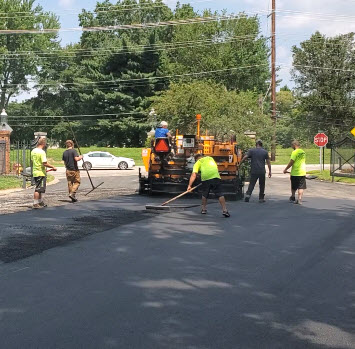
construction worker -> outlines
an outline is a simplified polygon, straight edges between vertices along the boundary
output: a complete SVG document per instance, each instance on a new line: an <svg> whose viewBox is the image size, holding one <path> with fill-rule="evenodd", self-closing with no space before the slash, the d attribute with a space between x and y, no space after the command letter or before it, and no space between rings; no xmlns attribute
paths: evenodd
<svg viewBox="0 0 355 349"><path fill-rule="evenodd" d="M172 138L172 137L169 130L168 129L168 123L164 121L163 120L160 124L160 125L155 131L155 138Z"/></svg>
<svg viewBox="0 0 355 349"><path fill-rule="evenodd" d="M257 181L259 181L259 202L264 204L265 200L265 177L266 172L265 167L265 162L267 163L269 171L268 177L271 178L272 175L271 170L271 164L269 156L267 151L263 147L263 143L260 139L256 143L256 148L250 149L247 153L243 158L240 164L247 159L251 159L251 170L249 187L248 188L245 199L245 202L249 202L250 198L255 187Z"/></svg>
<svg viewBox="0 0 355 349"><path fill-rule="evenodd" d="M289 200L292 203L300 205L302 204L302 201L304 190L307 189L306 180L306 155L304 151L300 148L300 144L296 139L291 145L294 150L291 155L291 158L289 162L284 171L284 174L289 173L288 171L292 166L291 175L291 196ZM296 201L296 191L298 191L298 198Z"/></svg>
<svg viewBox="0 0 355 349"><path fill-rule="evenodd" d="M32 168L32 175L34 179L35 183L34 201L33 205L33 209L38 209L48 206L43 202L43 197L46 191L46 168L50 168L54 171L58 171L54 166L50 165L47 161L46 153L44 149L47 143L46 138L40 138L36 148L32 150L31 154Z"/></svg>
<svg viewBox="0 0 355 349"><path fill-rule="evenodd" d="M225 199L222 193L221 180L217 165L215 161L212 157L206 156L201 155L203 154L197 154L195 157L195 164L193 168L193 172L191 175L188 187L188 190L191 190L193 184L196 179L198 173L201 172L202 190L202 207L201 214L207 214L207 208L206 210L207 201L210 191L212 190L218 199L222 207L223 212L222 213L224 217L228 218L230 215L227 209Z"/></svg>
<svg viewBox="0 0 355 349"><path fill-rule="evenodd" d="M77 162L83 159L82 155L79 156L77 152L74 148L74 143L72 140L68 140L65 142L67 150L63 154L62 159L64 162L66 169L66 175L68 184L69 196L73 203L77 202L76 194L81 182L80 173L78 167Z"/></svg>

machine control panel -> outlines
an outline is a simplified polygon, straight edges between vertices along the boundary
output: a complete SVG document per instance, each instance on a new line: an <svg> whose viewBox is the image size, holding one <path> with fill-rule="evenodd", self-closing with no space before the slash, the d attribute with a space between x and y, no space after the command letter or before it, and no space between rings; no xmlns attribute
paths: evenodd
<svg viewBox="0 0 355 349"><path fill-rule="evenodd" d="M189 148L187 149L195 148L195 137L194 135L188 136L190 135L184 135L183 138L183 148Z"/></svg>

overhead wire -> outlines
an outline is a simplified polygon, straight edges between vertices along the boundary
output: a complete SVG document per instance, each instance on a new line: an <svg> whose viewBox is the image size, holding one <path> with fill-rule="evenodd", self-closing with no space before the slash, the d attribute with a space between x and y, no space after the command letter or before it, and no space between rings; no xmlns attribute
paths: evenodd
<svg viewBox="0 0 355 349"><path fill-rule="evenodd" d="M129 10L137 10L143 6L149 8L154 7L157 3L150 3L152 4L146 3L148 4L125 4L115 5L101 6L97 7L91 11L87 12L96 12L96 10L101 11L100 9L104 9L121 8ZM44 15L53 12L49 11L10 11L11 14L35 14ZM203 3L216 2L219 0L194 0L187 3L180 2L180 5L186 5ZM81 14L82 9L62 9L64 15L73 14ZM164 3L155 7L169 7L170 6ZM6 15L10 12L0 12L0 17L2 13ZM58 13L59 16L62 13Z"/></svg>
<svg viewBox="0 0 355 349"><path fill-rule="evenodd" d="M55 55L59 53L64 53L59 57L75 57L75 54L81 54L81 56L86 56L81 53L87 53L87 56L103 52L107 52L107 54L120 54L131 53L132 51L139 52L149 49L153 50L164 49L171 49L189 47L196 45L220 44L229 43L235 41L252 41L262 39L269 40L271 39L261 36L257 36L257 32L247 35L225 37L221 40L215 39L210 39L191 41L174 42L148 45L136 45L128 46L126 50L113 51L121 48L116 46L96 48L79 48L67 50L61 49L52 50L48 52L40 51L18 51L16 52L12 51L5 53L0 53L0 58L11 59L12 55L18 58L18 56L27 56L31 54L42 55L46 56L49 55ZM326 46L343 46L343 43L338 43L326 42L326 40L319 40L309 39L314 43L325 43ZM278 41L287 40L282 38ZM351 45L355 45L355 43L351 43ZM41 57L42 59L47 57Z"/></svg>
<svg viewBox="0 0 355 349"><path fill-rule="evenodd" d="M193 72L181 74L174 74L162 76L148 77L144 78L124 79L113 80L95 81L78 82L64 83L56 83L58 84L46 83L38 84L37 87L42 86L58 87L63 86L76 86L89 85L93 86L103 84L113 84L111 85L118 84L128 82L137 82L155 80L176 78L194 76L211 74L239 70L255 68L255 67L268 66L268 64L259 64L243 66L212 70L208 71ZM7 84L6 87L14 87L19 86L16 84Z"/></svg>
<svg viewBox="0 0 355 349"><path fill-rule="evenodd" d="M110 88L118 87L117 83L118 84L132 83L147 82L152 80L171 79L177 78L212 74L238 70L249 69L259 67L267 66L270 64L260 64L244 66L227 68L207 71L196 72L192 72L181 74L174 74L162 76L155 76L143 78L124 79L112 80L94 81L78 82L47 83L41 83L36 86L36 88L45 86L52 87L57 87L70 86L76 88L82 86L86 86L90 85L94 88L100 88L102 84ZM354 73L355 70L351 69L332 68L326 67L303 65L297 65L299 64L292 65L281 63L277 63L278 66L291 67L289 68L296 67L308 69L325 70L343 72L350 73ZM7 87L16 87L19 85L13 84L8 84Z"/></svg>
<svg viewBox="0 0 355 349"><path fill-rule="evenodd" d="M201 17L197 17L185 19L167 21L157 22L138 23L132 24L122 24L107 26L92 26L72 28L57 28L33 30L34 29L20 29L16 30L0 29L0 35L13 34L56 34L62 32L86 32L109 31L123 30L142 29L163 27L196 24L207 23L211 23L221 21L235 20L239 20L243 18L247 18L247 14L243 13L242 14L234 15L211 16Z"/></svg>
<svg viewBox="0 0 355 349"><path fill-rule="evenodd" d="M37 30L29 29L9 30L5 29L0 30L0 34L50 34L62 32L75 31L85 32L88 31L106 31L119 30L142 29L160 27L169 26L184 25L200 23L206 23L210 22L231 20L239 18L248 14L257 15L268 15L267 11L263 10L259 11L254 11L243 12L237 15L197 17L186 19L168 21L145 23L125 24L121 24L109 26L93 26L73 28L59 28L47 29L45 28ZM300 14L298 11L292 11L280 10L275 14L280 16L280 12L285 17L289 17L295 14ZM328 20L333 18L333 16L329 14L318 14L318 17L313 17L308 16L308 18L313 18L321 20ZM343 16L340 20L338 15L334 15L334 21L344 21L348 18L354 20L355 16ZM320 15L326 16L326 18L319 17Z"/></svg>
<svg viewBox="0 0 355 349"><path fill-rule="evenodd" d="M89 117L108 116L116 116L136 114L139 112L120 112L118 113L111 113L91 114L81 114L61 115L32 115L34 116L26 115L19 116L15 115L9 116L8 115L9 119L14 118L51 118L53 119L58 118L60 119L64 117L67 118Z"/></svg>
<svg viewBox="0 0 355 349"><path fill-rule="evenodd" d="M75 58L80 57L96 57L112 55L122 55L134 53L150 52L170 50L176 50L186 48L205 46L210 46L227 44L236 42L253 41L262 40L262 37L257 37L257 32L253 35L237 36L224 39L220 41L212 39L196 41L175 43L169 43L158 45L145 45L129 46L128 49L115 51L111 49L88 50L75 52L76 51L69 52L63 51L59 51L43 53L36 54L39 59ZM0 59L13 60L20 60L28 57L29 53L18 53L0 54ZM64 53L58 55L58 52Z"/></svg>

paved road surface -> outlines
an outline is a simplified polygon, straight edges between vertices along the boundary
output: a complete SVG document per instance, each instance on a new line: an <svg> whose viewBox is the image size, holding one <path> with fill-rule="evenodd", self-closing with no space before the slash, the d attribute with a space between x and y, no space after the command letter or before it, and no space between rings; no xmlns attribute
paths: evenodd
<svg viewBox="0 0 355 349"><path fill-rule="evenodd" d="M216 349L279 348L336 349L355 348L355 214L355 187L311 182L302 207L287 203L289 181L280 175L268 181L268 203L260 204L254 199L249 203L229 203L232 218L222 218L218 205L212 202L207 216L200 216L198 207L162 215L150 215L143 210L146 202L159 202L159 198L150 199L131 195L35 211L0 216L0 259L4 262L0 266L0 328L1 348L12 349L93 348L143 348ZM26 245L33 255L25 259Z"/></svg>
<svg viewBox="0 0 355 349"><path fill-rule="evenodd" d="M119 195L126 195L133 194L138 188L138 168L134 168L136 169L123 171L115 170L93 170L89 172L95 187L104 182L100 187L100 190L96 190L85 196L92 188L91 184L85 171L81 171L81 184L78 195L79 201L86 201L97 200ZM33 203L33 187L26 190L6 191L0 191L0 214L17 212L22 211L26 211L32 207ZM68 197L68 193L67 184L65 176L65 168L58 168L58 172L51 172L55 177L55 181L49 184L45 196L45 201L50 207L66 205L72 201Z"/></svg>

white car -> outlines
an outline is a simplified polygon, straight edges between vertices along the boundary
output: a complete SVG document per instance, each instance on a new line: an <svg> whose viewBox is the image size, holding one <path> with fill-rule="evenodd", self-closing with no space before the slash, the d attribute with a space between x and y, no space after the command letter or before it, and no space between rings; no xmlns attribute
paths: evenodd
<svg viewBox="0 0 355 349"><path fill-rule="evenodd" d="M93 151L83 155L83 160L78 161L78 166L88 170L95 169L101 169L105 168L110 169L116 169L125 170L134 168L135 164L134 160L129 158L121 157L117 157L113 155L108 152L97 151Z"/></svg>

